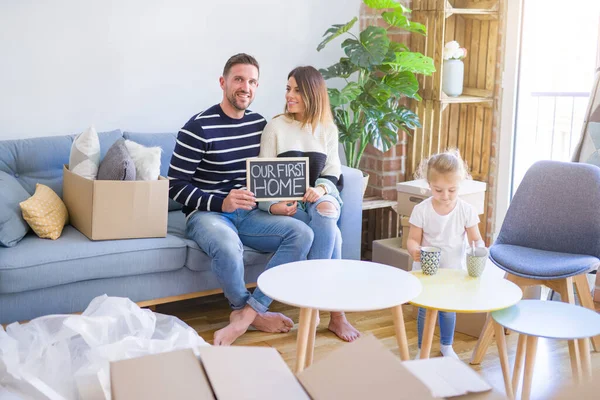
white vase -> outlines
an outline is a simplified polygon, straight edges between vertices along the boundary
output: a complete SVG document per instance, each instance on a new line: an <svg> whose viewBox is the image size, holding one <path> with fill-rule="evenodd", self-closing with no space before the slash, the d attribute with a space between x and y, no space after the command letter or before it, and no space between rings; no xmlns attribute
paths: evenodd
<svg viewBox="0 0 600 400"><path fill-rule="evenodd" d="M461 95L463 91L464 69L464 64L462 60L445 60L443 63L442 90L446 95L452 97L456 97Z"/></svg>

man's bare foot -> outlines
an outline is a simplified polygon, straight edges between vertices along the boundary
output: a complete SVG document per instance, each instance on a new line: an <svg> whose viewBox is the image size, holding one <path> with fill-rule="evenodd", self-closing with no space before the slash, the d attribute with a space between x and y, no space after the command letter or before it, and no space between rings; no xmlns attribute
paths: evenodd
<svg viewBox="0 0 600 400"><path fill-rule="evenodd" d="M226 346L230 345L238 338L245 333L257 314L257 312L249 306L247 304L242 310L234 310L230 315L230 323L226 327L216 331L214 335L213 344L217 346Z"/></svg>
<svg viewBox="0 0 600 400"><path fill-rule="evenodd" d="M328 328L331 331L344 341L351 342L360 337L360 332L353 327L347 320L344 313L336 312L332 312L331 317Z"/></svg>
<svg viewBox="0 0 600 400"><path fill-rule="evenodd" d="M286 333L290 331L294 324L292 320L281 313L267 312L265 313L258 313L255 318L251 325L258 330L265 332L274 333Z"/></svg>

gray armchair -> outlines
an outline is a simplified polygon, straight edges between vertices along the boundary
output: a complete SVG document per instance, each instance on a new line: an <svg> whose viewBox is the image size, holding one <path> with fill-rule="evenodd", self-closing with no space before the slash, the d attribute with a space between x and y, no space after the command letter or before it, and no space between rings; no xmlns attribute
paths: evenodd
<svg viewBox="0 0 600 400"><path fill-rule="evenodd" d="M597 270L600 265L600 169L594 165L551 161L539 161L528 170L511 202L497 240L490 249L490 260L506 272L506 278L524 289L529 286L544 285L560 293L562 301L574 303L573 283L582 306L595 310L586 275L589 271ZM493 330L489 316L472 357L472 364L480 364L493 336ZM572 357L579 358L578 347L570 341L569 348ZM595 352L600 350L600 335L592 339Z"/></svg>

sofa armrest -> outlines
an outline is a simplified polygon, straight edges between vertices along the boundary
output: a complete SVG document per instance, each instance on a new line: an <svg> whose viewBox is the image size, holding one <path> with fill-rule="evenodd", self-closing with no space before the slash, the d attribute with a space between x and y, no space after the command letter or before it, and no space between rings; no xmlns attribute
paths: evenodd
<svg viewBox="0 0 600 400"><path fill-rule="evenodd" d="M341 193L343 204L341 215L338 222L342 235L342 258L360 260L361 254L362 218L363 182L363 175L361 171L357 169L342 166L342 171L344 182L344 187Z"/></svg>

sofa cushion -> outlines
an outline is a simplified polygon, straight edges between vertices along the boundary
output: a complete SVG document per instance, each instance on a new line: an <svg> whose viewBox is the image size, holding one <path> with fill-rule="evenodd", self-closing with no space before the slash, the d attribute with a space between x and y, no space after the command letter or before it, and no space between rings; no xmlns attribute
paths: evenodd
<svg viewBox="0 0 600 400"><path fill-rule="evenodd" d="M68 212L66 207L62 200L47 186L37 183L35 195L20 203L23 217L38 237L55 240L60 237L64 227L68 220Z"/></svg>
<svg viewBox="0 0 600 400"><path fill-rule="evenodd" d="M35 191L35 184L40 183L50 187L62 199L62 187L63 165L68 164L71 146L75 136L46 137L14 140L0 141L0 169L15 178L31 196ZM120 130L116 130L99 134L101 149L101 157L103 157L114 142L123 136Z"/></svg>
<svg viewBox="0 0 600 400"><path fill-rule="evenodd" d="M161 158L160 175L167 178L169 166L174 148L176 143L176 133L138 133L125 131L123 134L124 138L149 147L156 146L160 146L162 149ZM180 210L183 206L169 198L169 211Z"/></svg>
<svg viewBox="0 0 600 400"><path fill-rule="evenodd" d="M96 179L100 162L100 143L98 135L94 127L90 127L75 138L72 145L69 160L69 170L76 174L91 180Z"/></svg>
<svg viewBox="0 0 600 400"><path fill-rule="evenodd" d="M125 139L119 139L110 147L100 164L97 179L100 180L106 180L129 181L136 180L136 170L135 165L125 145Z"/></svg>
<svg viewBox="0 0 600 400"><path fill-rule="evenodd" d="M29 227L23 218L19 203L26 200L30 196L14 177L10 176L5 171L0 171L0 246L11 247L15 245L27 234Z"/></svg>
<svg viewBox="0 0 600 400"><path fill-rule="evenodd" d="M102 241L91 241L70 225L65 227L62 235L57 241L48 241L31 234L22 239L17 246L0 250L0 293L13 293L88 280L177 270L184 266L186 257L186 245L182 239L172 235L162 238Z"/></svg>
<svg viewBox="0 0 600 400"><path fill-rule="evenodd" d="M211 258L192 240L185 238L186 224L185 215L180 211L171 211L168 215L168 233L182 238L188 247L186 261L185 265L191 270L199 272L211 270ZM246 267L257 265L266 265L273 253L262 253L250 247L244 246L244 263Z"/></svg>

